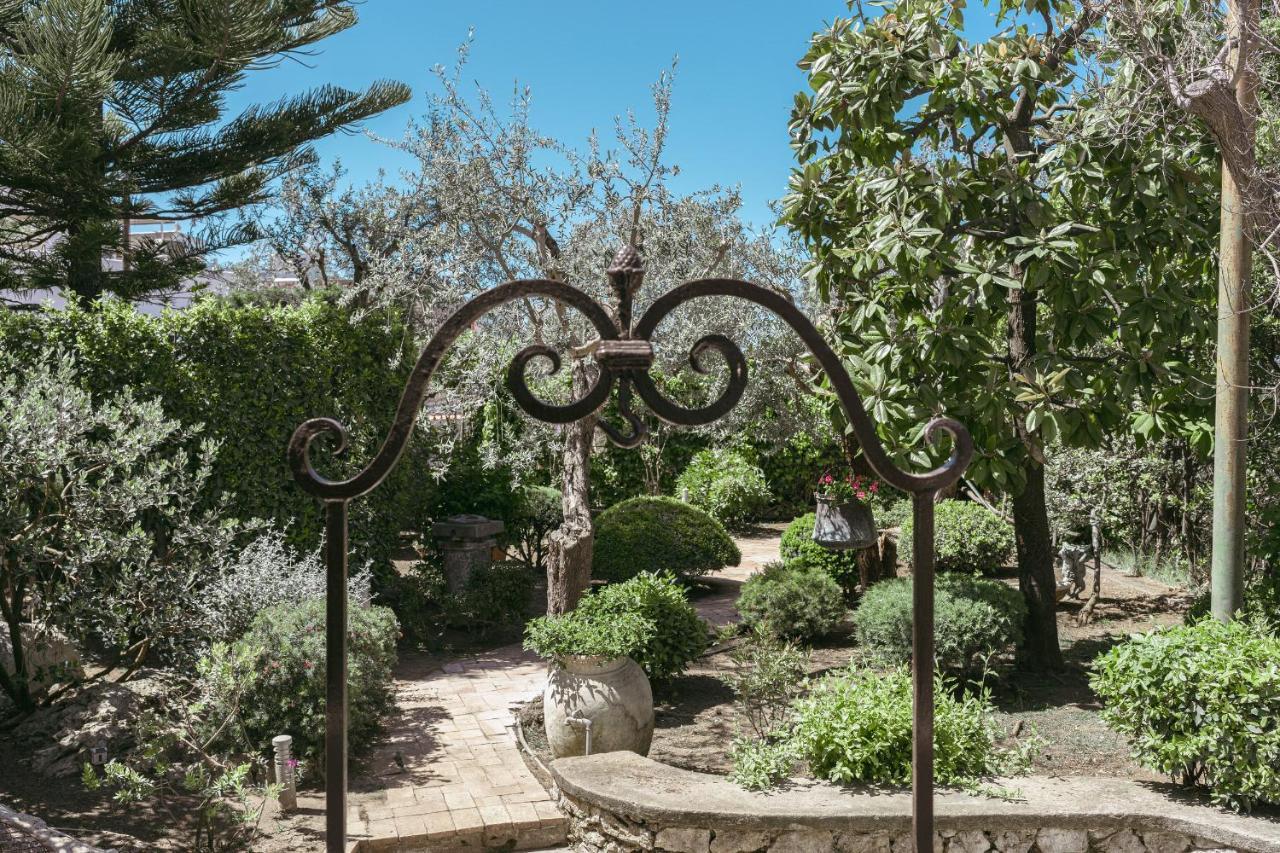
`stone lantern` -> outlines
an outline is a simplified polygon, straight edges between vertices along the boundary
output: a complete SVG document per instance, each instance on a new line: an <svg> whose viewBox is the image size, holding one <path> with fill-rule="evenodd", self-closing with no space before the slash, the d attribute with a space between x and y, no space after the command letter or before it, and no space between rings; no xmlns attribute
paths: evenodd
<svg viewBox="0 0 1280 853"><path fill-rule="evenodd" d="M456 592L465 588L468 578L475 569L489 565L492 559L492 550L497 544L496 537L505 530L502 520L492 520L480 515L462 513L434 523L432 527L432 534L443 556L443 566L449 591Z"/></svg>

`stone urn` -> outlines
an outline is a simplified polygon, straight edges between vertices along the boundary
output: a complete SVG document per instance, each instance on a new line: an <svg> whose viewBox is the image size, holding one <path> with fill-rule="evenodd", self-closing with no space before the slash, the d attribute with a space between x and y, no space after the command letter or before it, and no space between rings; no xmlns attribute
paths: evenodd
<svg viewBox="0 0 1280 853"><path fill-rule="evenodd" d="M543 699L545 730L552 753L556 758L625 750L647 756L653 734L655 720L651 687L643 669L631 657L571 656L561 661L551 663Z"/></svg>
<svg viewBox="0 0 1280 853"><path fill-rule="evenodd" d="M851 550L871 547L877 543L878 531L871 508L865 503L855 500L842 502L831 496L820 493L815 495L816 505L813 539L820 545L830 550Z"/></svg>

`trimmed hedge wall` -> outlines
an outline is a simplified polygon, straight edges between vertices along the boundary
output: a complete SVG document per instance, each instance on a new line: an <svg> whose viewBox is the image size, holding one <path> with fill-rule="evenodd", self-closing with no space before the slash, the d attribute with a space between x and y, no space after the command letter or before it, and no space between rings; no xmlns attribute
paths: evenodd
<svg viewBox="0 0 1280 853"><path fill-rule="evenodd" d="M290 538L298 545L312 548L320 541L323 521L319 502L296 485L285 459L286 444L296 426L310 416L333 416L348 426L352 443L341 461L333 458L318 441L312 455L318 468L331 476L348 474L371 459L390 425L412 360L401 357L401 328L376 318L352 325L345 309L314 300L297 307L230 307L211 300L155 317L142 315L123 302L108 301L97 310L70 309L23 313L0 311L0 368L20 370L46 348L59 347L76 356L83 383L92 394L105 396L127 386L144 398L159 398L167 415L186 424L204 424L204 435L222 442L212 482L216 491L233 493L232 514L241 518L260 517L289 527ZM427 448L420 431L389 478L374 493L351 503L351 539L355 563L371 558L380 567L396 544L400 530L422 529L436 489L423 463Z"/></svg>

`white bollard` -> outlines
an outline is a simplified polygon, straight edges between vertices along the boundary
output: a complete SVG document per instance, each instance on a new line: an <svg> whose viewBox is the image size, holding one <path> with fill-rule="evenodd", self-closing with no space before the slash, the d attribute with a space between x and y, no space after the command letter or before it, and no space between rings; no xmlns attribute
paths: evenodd
<svg viewBox="0 0 1280 853"><path fill-rule="evenodd" d="M275 779L282 786L277 800L283 812L295 809L297 805L296 782L294 769L295 765L292 759L291 752L292 738L288 735L281 735L273 738L272 743L274 749Z"/></svg>

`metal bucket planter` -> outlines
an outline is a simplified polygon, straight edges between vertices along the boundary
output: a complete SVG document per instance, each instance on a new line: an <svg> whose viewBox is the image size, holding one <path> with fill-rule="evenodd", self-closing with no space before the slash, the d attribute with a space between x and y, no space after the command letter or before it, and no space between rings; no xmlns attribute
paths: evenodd
<svg viewBox="0 0 1280 853"><path fill-rule="evenodd" d="M556 758L624 750L647 756L654 730L655 718L651 688L644 670L629 657L573 656L559 663L551 663L543 699L545 731L553 754Z"/></svg>
<svg viewBox="0 0 1280 853"><path fill-rule="evenodd" d="M868 505L859 501L836 503L836 498L816 493L816 508L813 538L816 543L829 550L854 550L874 546L878 540L878 532L872 512Z"/></svg>

